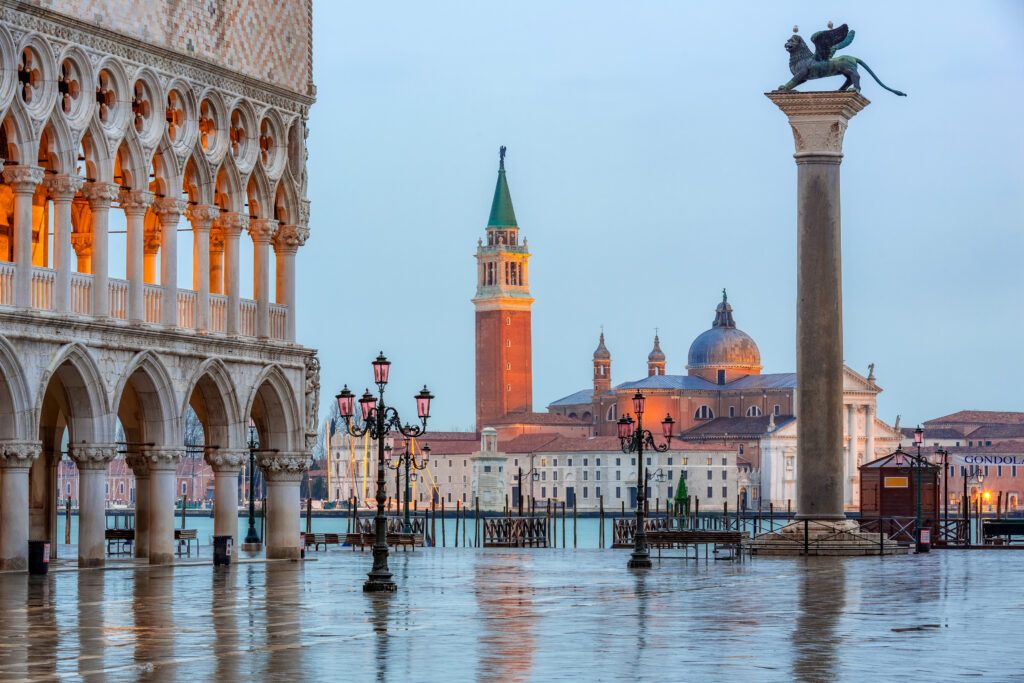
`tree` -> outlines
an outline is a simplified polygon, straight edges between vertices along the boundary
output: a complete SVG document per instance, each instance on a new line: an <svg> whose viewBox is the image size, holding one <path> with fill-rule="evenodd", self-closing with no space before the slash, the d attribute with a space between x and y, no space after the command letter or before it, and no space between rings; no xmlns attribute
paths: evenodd
<svg viewBox="0 0 1024 683"><path fill-rule="evenodd" d="M681 473L674 500L676 506L677 514L680 509L684 510L684 515L689 515L689 497L686 485L685 473Z"/></svg>

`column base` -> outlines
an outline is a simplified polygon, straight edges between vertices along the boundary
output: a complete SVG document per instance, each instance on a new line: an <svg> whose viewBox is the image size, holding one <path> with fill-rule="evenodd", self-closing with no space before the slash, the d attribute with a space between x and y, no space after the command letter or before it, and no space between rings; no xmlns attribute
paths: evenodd
<svg viewBox="0 0 1024 683"><path fill-rule="evenodd" d="M26 570L28 565L27 561L27 557L15 557L11 558L0 559L0 571L19 571Z"/></svg>
<svg viewBox="0 0 1024 683"><path fill-rule="evenodd" d="M292 546L278 547L267 546L266 557L268 559L285 559L298 560L301 556L301 548Z"/></svg>
<svg viewBox="0 0 1024 683"><path fill-rule="evenodd" d="M86 558L79 556L78 561L78 568L97 568L105 566L105 558Z"/></svg>
<svg viewBox="0 0 1024 683"><path fill-rule="evenodd" d="M149 559L149 564L154 565L173 565L175 561L175 557L174 553L157 553L155 554L150 554Z"/></svg>

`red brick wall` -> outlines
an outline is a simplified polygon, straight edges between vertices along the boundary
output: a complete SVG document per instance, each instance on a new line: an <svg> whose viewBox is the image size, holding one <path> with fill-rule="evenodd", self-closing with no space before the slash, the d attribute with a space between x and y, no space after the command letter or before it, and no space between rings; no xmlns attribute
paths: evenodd
<svg viewBox="0 0 1024 683"><path fill-rule="evenodd" d="M482 429L489 420L511 413L532 411L532 381L531 314L527 311L513 311L493 310L476 312L476 413L477 429Z"/></svg>

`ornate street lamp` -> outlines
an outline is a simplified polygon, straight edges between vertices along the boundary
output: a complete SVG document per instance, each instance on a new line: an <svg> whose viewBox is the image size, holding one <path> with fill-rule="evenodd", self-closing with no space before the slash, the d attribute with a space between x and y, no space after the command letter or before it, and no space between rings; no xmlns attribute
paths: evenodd
<svg viewBox="0 0 1024 683"><path fill-rule="evenodd" d="M634 411L637 417L636 422L628 413L617 422L617 432L623 453L636 452L638 468L637 477L636 528L634 535L634 549L627 566L631 568L650 568L652 564L650 559L645 528L645 511L646 483L648 479L645 473L643 457L644 447L659 452L666 452L670 446L675 420L668 414L662 422L662 434L667 442L661 446L656 446L652 433L642 428L642 417L645 407L645 396L638 390L632 399Z"/></svg>
<svg viewBox="0 0 1024 683"><path fill-rule="evenodd" d="M413 531L409 515L410 499L410 491L409 487L410 475L414 482L417 476L415 472L410 474L411 470L420 470L427 467L429 461L430 445L424 445L421 450L421 457L418 462L406 443L404 453L398 454L393 466L390 462L392 451L390 446L385 447L385 457L388 467L395 470L398 477L404 464L405 472L404 508L403 529L402 533L410 535ZM396 495L399 490L396 484Z"/></svg>
<svg viewBox="0 0 1024 683"><path fill-rule="evenodd" d="M395 591L396 587L388 567L387 524L384 507L386 502L385 479L385 440L392 428L408 438L418 437L425 432L432 396L425 386L421 392L415 396L418 416L423 425L403 425L395 408L386 406L384 399L384 391L389 375L390 363L382 353L372 362L374 381L378 388L378 398L374 398L367 389L359 401L363 427L352 424L354 396L345 385L340 393L336 395L340 416L344 418L349 435L357 438L366 435L377 441L378 456L375 527L375 541L373 547L373 566L363 587L364 592Z"/></svg>
<svg viewBox="0 0 1024 683"><path fill-rule="evenodd" d="M916 474L915 548L917 552L929 552L931 543L922 543L922 496L921 492L922 482L922 470L929 465L921 456L921 448L923 441L923 430L919 425L913 433L913 442L917 450L916 456L904 453L899 446L894 454L894 464L900 471L908 473L913 469Z"/></svg>
<svg viewBox="0 0 1024 683"><path fill-rule="evenodd" d="M259 447L259 440L258 431L253 420L250 417L248 431L249 465L249 495L248 528L244 543L251 547L260 543L260 539L256 531L255 522L255 491L254 487L255 465L255 455L256 451Z"/></svg>
<svg viewBox="0 0 1024 683"><path fill-rule="evenodd" d="M518 467L518 476L517 480L518 484L518 509L519 517L523 517L523 484L522 484L524 476L532 476L532 481L539 481L540 477L540 473L536 466L524 473L522 467ZM531 508L531 517L534 511ZM532 494L532 486L531 488L531 496Z"/></svg>

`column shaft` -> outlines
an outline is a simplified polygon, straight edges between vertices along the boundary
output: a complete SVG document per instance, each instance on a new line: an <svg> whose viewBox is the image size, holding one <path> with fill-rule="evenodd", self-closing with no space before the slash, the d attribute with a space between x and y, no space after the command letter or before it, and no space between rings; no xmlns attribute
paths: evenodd
<svg viewBox="0 0 1024 683"><path fill-rule="evenodd" d="M267 489L267 527L265 540L267 559L298 559L300 555L300 505L299 486L308 466L309 456L304 453L278 453L260 456L259 465L264 475Z"/></svg>
<svg viewBox="0 0 1024 683"><path fill-rule="evenodd" d="M257 313L256 336L261 339L268 339L270 335L269 309L270 299L270 263L269 256L270 244L277 227L277 222L270 219L254 219L250 222L249 233L254 243L254 290L257 306Z"/></svg>
<svg viewBox="0 0 1024 683"><path fill-rule="evenodd" d="M27 568L29 529L29 473L33 462L38 456L41 450L41 443L36 441L14 441L1 444L3 456L2 464L3 470L0 480L0 493L2 500L0 507L0 570L22 570Z"/></svg>
<svg viewBox="0 0 1024 683"><path fill-rule="evenodd" d="M83 185L83 193L89 201L92 217L92 242L91 271L93 276L92 289L92 315L96 317L109 317L109 297L108 274L109 270L108 225L110 204L117 198L119 187L108 183L94 182Z"/></svg>
<svg viewBox="0 0 1024 683"><path fill-rule="evenodd" d="M73 230L72 219L72 204L75 194L81 189L83 181L78 177L67 175L58 175L46 179L50 196L54 204L54 248L53 261L55 272L54 308L57 313L66 314L71 311L71 256L72 250L71 235Z"/></svg>
<svg viewBox="0 0 1024 683"><path fill-rule="evenodd" d="M238 475L248 458L248 452L244 450L234 450L219 449L207 451L204 455L206 462L210 464L215 473L215 535L231 535L233 539L232 547L238 548L238 506L239 502L238 489Z"/></svg>
<svg viewBox="0 0 1024 683"><path fill-rule="evenodd" d="M161 231L161 283L162 287L161 306L161 324L168 327L175 327L179 324L177 270L177 229L179 220L187 205L184 201L171 198L160 198L155 203L155 210L159 218Z"/></svg>
<svg viewBox="0 0 1024 683"><path fill-rule="evenodd" d="M193 229L193 286L196 292L196 309L194 318L195 330L206 333L210 328L210 233L213 221L219 216L219 210L214 206L202 205L189 207L187 215L191 222Z"/></svg>
<svg viewBox="0 0 1024 683"><path fill-rule="evenodd" d="M856 459L858 444L857 421L857 406L853 404L847 404L848 419L847 432L848 436L845 469L845 487L844 504L849 506L853 504L854 491L854 482L857 476Z"/></svg>
<svg viewBox="0 0 1024 683"><path fill-rule="evenodd" d="M33 197L37 185L43 180L43 169L35 166L10 166L3 169L3 177L11 185L14 196L14 248L15 270L13 299L15 306L22 308L31 308L32 242Z"/></svg>
<svg viewBox="0 0 1024 683"><path fill-rule="evenodd" d="M127 237L126 272L129 284L128 291L128 321L137 324L145 321L144 298L145 266L145 247L144 228L146 211L153 201L153 194L145 191L122 191L119 197L119 202L125 211L127 219Z"/></svg>
<svg viewBox="0 0 1024 683"><path fill-rule="evenodd" d="M863 463L867 463L875 459L874 450L875 446L874 441L874 406L868 403L865 407L865 429L866 443Z"/></svg>
<svg viewBox="0 0 1024 683"><path fill-rule="evenodd" d="M248 216L238 213L230 213L222 216L220 221L224 234L225 243L224 260L224 275L227 298L226 327L227 334L237 336L240 332L240 300L239 239L242 231L248 227Z"/></svg>
<svg viewBox="0 0 1024 683"><path fill-rule="evenodd" d="M108 464L116 455L116 444L75 444L69 446L70 456L76 463L79 473L79 521L78 546L80 568L104 566L105 562L105 475Z"/></svg>
<svg viewBox="0 0 1024 683"><path fill-rule="evenodd" d="M135 526L134 557L139 558L148 558L149 546L149 516L150 512L149 497L150 484L148 462L143 452L130 453L126 456L127 464L131 468L135 481Z"/></svg>
<svg viewBox="0 0 1024 683"><path fill-rule="evenodd" d="M277 277L276 298L278 303L286 306L286 321L285 340L295 342L296 311L296 287L295 258L298 247L303 245L308 237L309 231L306 226L297 225L281 225L278 229L274 239L274 245L277 258Z"/></svg>
<svg viewBox="0 0 1024 683"><path fill-rule="evenodd" d="M174 518L176 506L176 472L177 464L184 455L184 449L168 448L147 448L144 452L148 462L150 476L149 509L149 564L173 564L175 555L174 526Z"/></svg>

